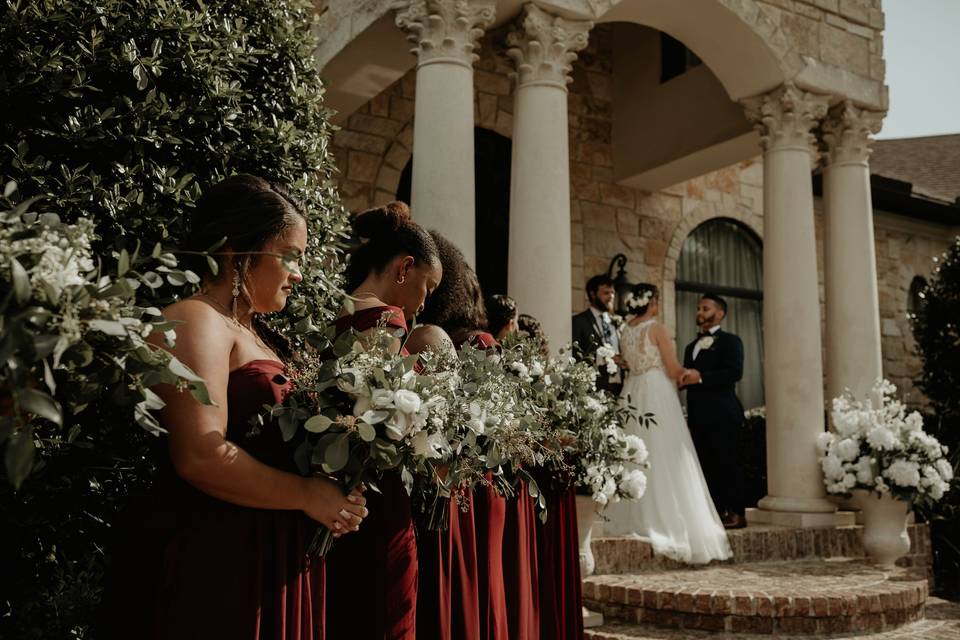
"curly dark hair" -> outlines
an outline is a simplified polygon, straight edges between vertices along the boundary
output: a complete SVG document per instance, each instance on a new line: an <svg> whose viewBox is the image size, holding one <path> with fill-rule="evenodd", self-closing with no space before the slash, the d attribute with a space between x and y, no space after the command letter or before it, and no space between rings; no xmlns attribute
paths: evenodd
<svg viewBox="0 0 960 640"><path fill-rule="evenodd" d="M496 336L517 316L518 307L516 301L507 295L496 294L487 298L486 303L486 307L488 318L488 328L489 332Z"/></svg>
<svg viewBox="0 0 960 640"><path fill-rule="evenodd" d="M532 315L522 313L518 315L518 331L527 336L538 341L542 346L542 352L547 356L549 352L549 347L546 336L539 321Z"/></svg>
<svg viewBox="0 0 960 640"><path fill-rule="evenodd" d="M447 239L434 230L430 230L430 234L436 245L443 271L443 276L439 285L426 300L424 309L418 316L419 322L440 326L456 340L456 335L488 328L488 319L482 291L476 274L466 261L461 251Z"/></svg>

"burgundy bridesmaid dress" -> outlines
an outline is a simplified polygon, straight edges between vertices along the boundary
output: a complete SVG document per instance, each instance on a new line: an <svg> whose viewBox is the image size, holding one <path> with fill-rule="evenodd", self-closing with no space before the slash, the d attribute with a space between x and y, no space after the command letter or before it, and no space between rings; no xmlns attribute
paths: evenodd
<svg viewBox="0 0 960 640"><path fill-rule="evenodd" d="M530 495L526 481L519 481L514 488L515 495L506 501L503 547L503 576L507 601L509 637L527 640L540 640L540 623L538 561L536 543L536 515L534 502Z"/></svg>
<svg viewBox="0 0 960 640"><path fill-rule="evenodd" d="M306 551L317 526L301 511L248 508L222 501L203 493L177 477L167 459L154 493L138 507L132 528L125 531L125 540L115 556L103 603L102 638L151 638L155 640L208 640L212 638L255 640L324 640L324 559L308 559ZM294 442L284 443L277 425L269 423L252 433L249 419L263 411L263 406L280 402L291 386L283 364L269 359L250 361L230 373L227 391L228 413L227 438L265 464L296 473L293 457Z"/></svg>
<svg viewBox="0 0 960 640"><path fill-rule="evenodd" d="M536 529L540 594L540 637L545 640L583 640L583 631L581 583L576 512L575 490L574 486L553 486L547 470L539 469L536 478L541 489L546 494L548 519L544 524L538 520Z"/></svg>
<svg viewBox="0 0 960 640"><path fill-rule="evenodd" d="M477 566L477 599L479 611L479 637L483 640L506 640L511 638L508 623L508 610L504 580L503 550L504 532L507 503L505 499L495 491L492 485L475 487L471 497L473 509L472 518L467 514L461 514L462 531L471 524L474 532L474 544ZM478 349L497 349L500 345L489 332L474 332L463 337L457 347L466 342Z"/></svg>
<svg viewBox="0 0 960 640"><path fill-rule="evenodd" d="M398 473L387 473L378 482L380 493L370 490L365 493L369 514L357 532L346 535L336 541L327 556L327 576L331 588L327 591L326 612L326 629L330 640L416 640L418 557L410 501ZM336 320L338 334L350 328L363 332L380 324L406 331L406 325L402 311L395 307L384 306L364 309Z"/></svg>

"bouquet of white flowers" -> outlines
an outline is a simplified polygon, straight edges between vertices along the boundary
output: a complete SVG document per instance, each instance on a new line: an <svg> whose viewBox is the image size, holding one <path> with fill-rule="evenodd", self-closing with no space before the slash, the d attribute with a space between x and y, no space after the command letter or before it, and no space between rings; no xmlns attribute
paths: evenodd
<svg viewBox="0 0 960 640"><path fill-rule="evenodd" d="M817 444L821 454L820 461L828 493L847 495L856 488L880 493L892 493L895 497L908 501L938 501L949 489L955 471L945 457L948 449L924 431L922 418L918 412L907 412L905 405L893 397L897 387L885 380L879 380L872 390L872 400L857 400L848 392L833 400L832 413L833 430L820 434Z"/></svg>
<svg viewBox="0 0 960 640"><path fill-rule="evenodd" d="M347 331L337 337L332 346L333 357L308 364L295 378L295 389L280 404L266 408L270 416L277 420L284 440L302 438L294 453L294 460L303 475L318 473L334 477L347 493L362 484L377 491L377 481L385 471L399 469L409 492L412 481L411 469L431 468L433 461L443 457L451 448L445 437L446 420L436 418L446 411L446 401L434 381L424 379L416 370L417 356L404 356L391 351L396 336L385 328L368 335ZM309 551L323 556L333 543L332 532L321 527Z"/></svg>

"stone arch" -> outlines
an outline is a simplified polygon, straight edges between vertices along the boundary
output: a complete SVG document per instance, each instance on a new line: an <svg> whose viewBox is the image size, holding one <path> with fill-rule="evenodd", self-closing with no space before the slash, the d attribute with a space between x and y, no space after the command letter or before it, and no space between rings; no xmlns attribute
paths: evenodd
<svg viewBox="0 0 960 640"><path fill-rule="evenodd" d="M736 207L720 211L710 202L701 202L681 219L674 231L667 252L663 268L661 292L663 322L668 328L672 336L676 337L676 291L675 287L679 258L683 245L687 238L695 229L708 220L719 218L731 219L742 224L756 234L759 238L763 239L762 226L760 219L744 207Z"/></svg>
<svg viewBox="0 0 960 640"><path fill-rule="evenodd" d="M778 24L755 0L648 0L644 2L621 2L600 18L601 22L632 22L655 28L668 34L680 41L698 55L717 77L733 101L767 92L796 77L805 66L802 58Z"/></svg>

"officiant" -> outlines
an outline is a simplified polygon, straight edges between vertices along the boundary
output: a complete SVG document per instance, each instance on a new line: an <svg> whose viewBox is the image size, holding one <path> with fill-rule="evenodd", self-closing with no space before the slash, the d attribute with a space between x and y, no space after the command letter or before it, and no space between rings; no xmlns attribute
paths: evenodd
<svg viewBox="0 0 960 640"><path fill-rule="evenodd" d="M622 387L624 366L620 357L619 332L620 318L614 314L616 294L613 280L610 276L602 274L591 277L586 284L586 291L590 307L572 317L572 334L574 357L581 361L589 362L598 369L597 388L618 396Z"/></svg>

